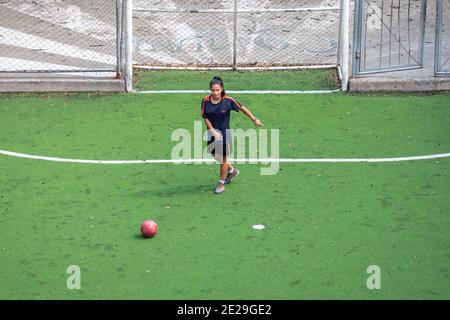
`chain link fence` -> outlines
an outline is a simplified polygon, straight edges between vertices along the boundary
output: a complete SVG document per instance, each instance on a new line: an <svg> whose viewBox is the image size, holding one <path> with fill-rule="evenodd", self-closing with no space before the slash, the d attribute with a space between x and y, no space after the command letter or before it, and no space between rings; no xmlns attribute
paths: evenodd
<svg viewBox="0 0 450 320"><path fill-rule="evenodd" d="M118 72L120 59L120 40L122 0L0 0L0 72L6 73L55 72Z"/></svg>
<svg viewBox="0 0 450 320"><path fill-rule="evenodd" d="M252 67L286 66L337 65L338 55L340 11L339 0L313 0L305 1L283 0L227 0L217 1L203 0L199 1L187 0L154 1L142 0L134 0L133 29L134 63L143 66L166 67Z"/></svg>
<svg viewBox="0 0 450 320"><path fill-rule="evenodd" d="M301 66L337 66L339 58L340 0L133 0L133 64L139 67L162 68L216 67L235 68L255 67L259 68ZM3 76L9 73L83 73L103 75L108 72L120 76L125 57L124 0L0 0L0 72ZM423 41L421 23L423 0L359 0L353 2L367 7L360 37L355 37L365 46L355 53L363 63L354 65L353 70L383 71L402 67L421 66L423 58ZM450 3L446 0L433 0L430 5L439 4L436 45L436 74L445 75L450 73L450 42L448 26L450 22Z"/></svg>

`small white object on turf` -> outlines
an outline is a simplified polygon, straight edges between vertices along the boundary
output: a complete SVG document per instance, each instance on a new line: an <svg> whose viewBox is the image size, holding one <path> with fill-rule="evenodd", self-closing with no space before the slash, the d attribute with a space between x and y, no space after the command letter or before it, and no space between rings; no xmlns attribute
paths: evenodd
<svg viewBox="0 0 450 320"><path fill-rule="evenodd" d="M254 228L252 229L260 230L265 229L265 226L261 224L256 224L252 226Z"/></svg>

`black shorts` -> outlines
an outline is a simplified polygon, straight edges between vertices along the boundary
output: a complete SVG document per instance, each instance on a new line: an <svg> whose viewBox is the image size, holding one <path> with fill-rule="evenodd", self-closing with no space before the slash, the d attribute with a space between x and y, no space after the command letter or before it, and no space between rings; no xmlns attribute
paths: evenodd
<svg viewBox="0 0 450 320"><path fill-rule="evenodd" d="M214 157L217 153L218 156L226 156L230 155L232 150L232 146L231 143L227 143L226 141L215 141L215 139L213 135L207 143L207 152L213 155Z"/></svg>

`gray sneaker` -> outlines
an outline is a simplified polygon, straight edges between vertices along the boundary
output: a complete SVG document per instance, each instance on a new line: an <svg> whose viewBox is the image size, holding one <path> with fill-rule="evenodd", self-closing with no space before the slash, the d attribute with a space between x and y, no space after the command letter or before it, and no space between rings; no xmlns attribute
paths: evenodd
<svg viewBox="0 0 450 320"><path fill-rule="evenodd" d="M217 194L224 192L225 190L224 184L220 183L219 182L217 186L214 191Z"/></svg>
<svg viewBox="0 0 450 320"><path fill-rule="evenodd" d="M228 173L226 178L225 180L225 184L228 184L232 182L233 178L237 176L239 174L239 170L235 168L232 174Z"/></svg>

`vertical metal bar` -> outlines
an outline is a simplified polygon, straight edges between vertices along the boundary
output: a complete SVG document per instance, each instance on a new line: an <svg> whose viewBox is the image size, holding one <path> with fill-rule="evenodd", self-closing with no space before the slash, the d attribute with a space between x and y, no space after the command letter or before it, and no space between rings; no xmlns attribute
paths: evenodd
<svg viewBox="0 0 450 320"><path fill-rule="evenodd" d="M361 1L361 5L359 14L360 14L359 36L360 40L360 45L358 55L359 53L359 65L360 71L366 70L363 68L365 67L363 63L364 62L363 55L366 45L365 28L364 30L365 24L364 25L365 17L365 13L367 10L366 3L362 0Z"/></svg>
<svg viewBox="0 0 450 320"><path fill-rule="evenodd" d="M408 28L407 26L408 30L408 64L411 64L411 40L410 27L411 13L410 15L411 4L411 0L408 0Z"/></svg>
<svg viewBox="0 0 450 320"><path fill-rule="evenodd" d="M368 26L367 26L369 11L370 8L368 6L367 9L365 11L363 29L364 27L364 40L363 59L363 68L366 69L367 53L367 32Z"/></svg>
<svg viewBox="0 0 450 320"><path fill-rule="evenodd" d="M435 61L434 63L435 75L438 75L441 71L441 40L442 42L441 33L442 22L443 4L443 0L437 0L436 13L436 25L435 32L436 36L435 45Z"/></svg>
<svg viewBox="0 0 450 320"><path fill-rule="evenodd" d="M116 77L120 78L120 41L119 43L120 35L120 12L119 10L120 0L116 0Z"/></svg>
<svg viewBox="0 0 450 320"><path fill-rule="evenodd" d="M381 17L381 22L380 20L381 28L380 45L379 62L379 67L381 70L382 62L383 44L383 33L384 25L383 21L384 17L384 0L382 0Z"/></svg>
<svg viewBox="0 0 450 320"><path fill-rule="evenodd" d="M349 71L349 27L350 23L349 19L350 9L350 0L341 0L340 3L341 20L340 27L340 45L339 49L340 53L340 58L339 63L342 77L341 82L341 91L348 91Z"/></svg>
<svg viewBox="0 0 450 320"><path fill-rule="evenodd" d="M423 66L424 54L424 45L425 33L426 13L426 8L427 0L422 0L421 3L421 11L420 30L420 36L419 47L420 45L419 52L419 57L420 65Z"/></svg>
<svg viewBox="0 0 450 320"><path fill-rule="evenodd" d="M125 50L125 90L128 92L132 91L132 53L133 49L132 42L132 0L125 0L125 12L123 13L125 16L125 43L126 41Z"/></svg>
<svg viewBox="0 0 450 320"><path fill-rule="evenodd" d="M339 32L337 46L337 57L336 64L339 65L341 60L341 44L342 32L341 32L343 27L342 24L343 23L342 18L342 8L343 8L342 4L342 0L340 0L340 7L339 28Z"/></svg>
<svg viewBox="0 0 450 320"><path fill-rule="evenodd" d="M390 18L389 35L389 67L391 66L391 62L392 44L392 32L393 14L393 0L391 0L390 3L391 10L390 13Z"/></svg>
<svg viewBox="0 0 450 320"><path fill-rule="evenodd" d="M233 69L236 70L237 66L237 24L238 20L237 11L237 0L234 0L234 21L233 40Z"/></svg>
<svg viewBox="0 0 450 320"><path fill-rule="evenodd" d="M401 12L400 8L401 8L400 0L398 0L398 9L397 7L398 12L397 17L398 15L398 43L399 41L398 50L398 65L401 65L401 28Z"/></svg>
<svg viewBox="0 0 450 320"><path fill-rule="evenodd" d="M354 21L353 44L353 51L352 68L352 72L353 76L354 76L360 73L360 62L359 53L361 49L361 9L362 5L361 0L355 0L354 5L355 6L354 11Z"/></svg>

